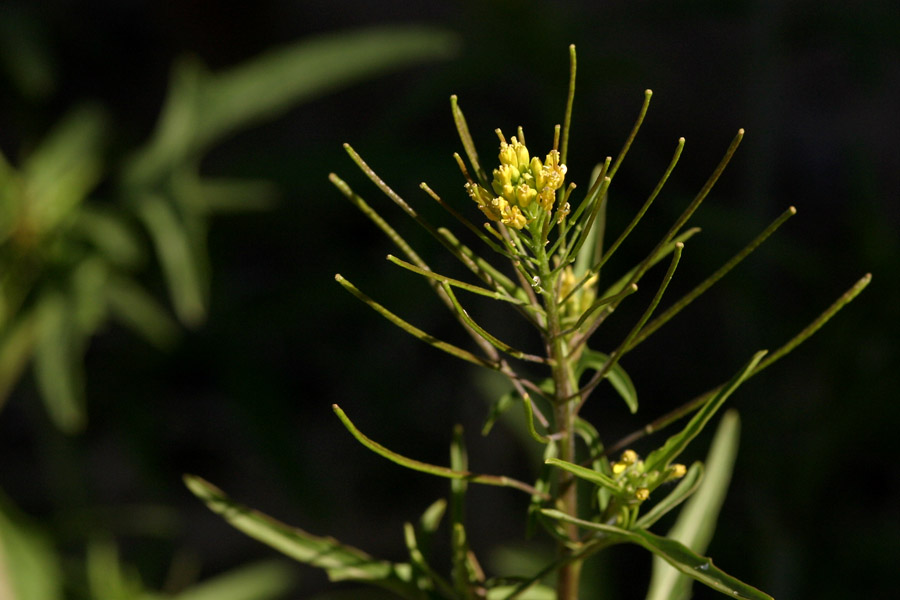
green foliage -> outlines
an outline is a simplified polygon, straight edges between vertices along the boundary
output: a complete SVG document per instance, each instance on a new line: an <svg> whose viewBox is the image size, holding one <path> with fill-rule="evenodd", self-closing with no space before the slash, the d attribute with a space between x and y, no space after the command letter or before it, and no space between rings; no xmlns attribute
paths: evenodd
<svg viewBox="0 0 900 600"><path fill-rule="evenodd" d="M509 139L498 129L500 166L489 173L481 160L456 96L451 97L451 111L469 164L455 154L470 200L487 220L481 227L423 183L421 188L506 265L498 267L445 228L433 225L381 179L348 144L345 150L370 181L463 265L476 283L434 272L402 235L344 181L332 173L331 182L395 244L403 258L388 256L392 263L423 278L473 341L473 351L437 338L378 303L340 274L335 278L345 289L402 330L439 351L506 376L509 387L493 405L483 432L488 433L500 415L521 400L530 439L543 446L544 463L535 465L535 484L470 470L460 427L455 428L448 467L427 463L398 454L365 435L336 404L333 411L360 444L402 467L450 479L449 513L450 565L446 574L433 564L428 544L446 507L434 503L416 530L410 523L403 529L410 561L395 563L375 559L357 549L295 529L236 503L215 487L194 476L186 476L187 487L235 527L298 560L324 569L333 580L350 579L387 588L404 598L578 599L581 567L594 554L620 543L637 544L674 569L678 577L665 576L658 565L650 598L681 598L694 580L732 597L760 600L771 597L724 572L703 555L711 537L736 453L737 421L733 414L724 419L705 468L698 462L689 468L674 462L743 383L804 341L870 282L868 274L806 328L774 352L758 351L730 379L607 448L598 429L579 415L594 390L607 380L633 413L638 409L637 388L622 363L631 351L731 270L797 211L791 207L716 272L654 318L689 240L700 230L686 226L722 174L744 136L740 129L701 189L643 260L632 266L615 266L620 276L605 280L613 267L608 261L644 216L670 176L682 152L685 140L679 139L670 164L636 216L610 246L604 246L608 191L647 113L651 95L648 89L636 122L618 156L600 161L579 203L566 164L575 85L575 52L572 46L570 86L563 125L556 127L552 149L542 159L527 148L522 127ZM531 572L488 576L468 544L464 499L470 482L505 487L530 495L529 524L540 526L557 547L555 557ZM474 317L460 291L497 302L542 338L535 352L515 348L492 333L494 324ZM621 304L643 297L646 305L621 339L602 338L596 332ZM627 445L690 414L684 427L642 458ZM666 259L667 267L650 298L637 294L639 284L655 265ZM668 538L649 531L649 527L688 501ZM624 449L617 461L609 457Z"/></svg>
<svg viewBox="0 0 900 600"><path fill-rule="evenodd" d="M231 134L274 118L298 104L361 79L453 52L455 40L449 33L422 28L381 28L333 35L289 45L219 73L210 73L197 61L184 60L173 69L168 95L153 136L119 163L111 161L104 147L112 129L104 112L96 106L78 107L61 120L16 169L0 155L0 408L30 361L51 420L64 432L79 432L86 422L82 360L90 339L112 318L158 347L169 347L179 334L179 327L166 308L141 284L139 277L150 253L144 238L149 237L165 279L177 321L192 327L204 321L208 304L209 270L205 244L209 220L216 212L264 208L275 192L268 182L210 178L199 174L202 156ZM97 186L108 182L114 197L98 196Z"/></svg>
<svg viewBox="0 0 900 600"><path fill-rule="evenodd" d="M199 173L204 155L232 134L274 118L301 103L360 80L453 53L456 37L443 31L414 27L394 27L345 32L289 45L219 73L210 73L197 60L184 60L173 69L168 96L151 139L119 161L106 148L115 131L106 113L96 105L73 108L15 167L0 154L0 410L27 367L32 363L37 386L52 423L66 435L81 432L88 421L83 359L91 338L112 320L124 325L153 345L169 349L184 327L202 324L208 308L209 267L205 245L210 218L218 212L261 208L273 198L274 188L268 182L210 178ZM142 582L135 567L121 561L111 534L92 530L86 540L67 539L66 554L55 546L52 530L39 527L0 493L0 598L7 600L59 600L65 597L102 600L262 600L284 596L295 584L292 566L280 561L248 565L200 583L183 580L174 592L157 592ZM141 281L151 255L161 267L170 298L171 311ZM38 49L18 45L17 60L41 62ZM17 64L16 74L51 77L50 73ZM69 547L77 543L85 548L85 562L72 561ZM20 84L37 94L51 84L31 79ZM360 567L343 573L344 578L360 579ZM0 44L10 42L9 31L0 31Z"/></svg>

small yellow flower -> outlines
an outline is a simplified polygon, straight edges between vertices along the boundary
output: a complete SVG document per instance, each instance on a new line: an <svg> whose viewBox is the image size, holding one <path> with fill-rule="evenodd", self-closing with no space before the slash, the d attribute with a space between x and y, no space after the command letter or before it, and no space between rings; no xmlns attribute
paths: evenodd
<svg viewBox="0 0 900 600"><path fill-rule="evenodd" d="M637 500L643 501L649 498L650 493L649 489L645 488L646 487L641 487L636 490L634 495Z"/></svg>

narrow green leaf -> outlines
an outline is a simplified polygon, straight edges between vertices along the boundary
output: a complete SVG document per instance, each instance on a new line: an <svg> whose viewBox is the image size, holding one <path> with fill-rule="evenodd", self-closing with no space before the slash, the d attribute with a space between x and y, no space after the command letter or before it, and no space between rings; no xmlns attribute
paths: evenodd
<svg viewBox="0 0 900 600"><path fill-rule="evenodd" d="M668 533L667 537L680 542L695 552L705 554L714 533L717 518L724 500L731 477L738 449L740 424L737 412L729 409L723 416L712 442L706 461L706 475L697 492L690 499L680 513L674 526ZM659 558L655 557L647 600L685 600L690 597L692 580L681 574Z"/></svg>
<svg viewBox="0 0 900 600"><path fill-rule="evenodd" d="M642 529L628 530L609 525L582 520L553 509L543 509L542 513L549 517L578 525L584 528L602 532L615 539L640 545L654 554L662 558L685 574L726 595L744 600L773 600L772 597L724 572L715 566L711 559L699 555L679 542L653 534Z"/></svg>
<svg viewBox="0 0 900 600"><path fill-rule="evenodd" d="M364 552L329 537L314 536L302 530L289 526L266 515L231 500L223 491L197 476L185 475L184 481L188 488L212 510L220 515L236 529L300 562L325 570L332 581L353 580L369 583L383 587L406 599L419 600L421 595L411 580L410 565L402 563L394 564L373 558Z"/></svg>
<svg viewBox="0 0 900 600"><path fill-rule="evenodd" d="M551 465L556 466L565 470L580 478L588 481L594 484L608 489L618 496L624 493L624 489L612 478L599 472L556 458L548 458L545 463Z"/></svg>
<svg viewBox="0 0 900 600"><path fill-rule="evenodd" d="M628 373L617 363L607 372L606 377L625 402L632 414L636 413L638 408L637 392ZM599 372L610 359L609 355L585 348L580 359L578 372L580 376L585 370L592 369Z"/></svg>
<svg viewBox="0 0 900 600"><path fill-rule="evenodd" d="M203 276L203 269L193 248L194 241L185 224L166 200L157 195L145 195L138 200L137 209L151 236L164 273L174 307L182 322L191 326L197 325L205 319L206 311L207 282Z"/></svg>
<svg viewBox="0 0 900 600"><path fill-rule="evenodd" d="M480 366L495 370L500 369L498 364L479 357L461 348L435 338L397 316L364 294L339 274L334 277L343 287L374 310L399 327L403 330L424 342L453 356Z"/></svg>
<svg viewBox="0 0 900 600"><path fill-rule="evenodd" d="M686 575L726 595L736 598L747 600L772 600L771 596L727 574L715 566L711 559L701 556L677 541L656 535L644 530L634 530L636 542L652 552Z"/></svg>
<svg viewBox="0 0 900 600"><path fill-rule="evenodd" d="M60 292L49 292L43 298L38 310L37 337L34 353L34 364L36 380L49 415L58 428L68 433L78 432L84 427L86 420L85 410L83 365L84 339L78 329L70 302Z"/></svg>
<svg viewBox="0 0 900 600"><path fill-rule="evenodd" d="M703 478L704 469L703 464L698 461L692 464L685 475L679 481L676 487L664 498L656 504L635 522L635 527L648 528L666 514L678 506L695 492L699 486Z"/></svg>
<svg viewBox="0 0 900 600"><path fill-rule="evenodd" d="M473 473L467 470L456 470L423 462L403 456L390 450L364 435L350 420L339 406L335 404L333 410L350 433L361 443L374 452L403 467L441 477L464 480L487 485L515 488L530 494L540 493L531 486L523 482L503 476L490 475Z"/></svg>
<svg viewBox="0 0 900 600"><path fill-rule="evenodd" d="M767 351L758 351L743 368L699 409L682 431L670 437L663 446L652 452L645 460L645 466L648 471L665 469L684 449L693 438L699 433L725 401L750 375L765 355Z"/></svg>

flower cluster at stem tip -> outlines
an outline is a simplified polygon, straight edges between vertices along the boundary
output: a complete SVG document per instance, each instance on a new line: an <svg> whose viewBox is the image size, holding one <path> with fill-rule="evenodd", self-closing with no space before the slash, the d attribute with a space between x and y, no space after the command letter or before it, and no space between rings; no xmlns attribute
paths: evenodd
<svg viewBox="0 0 900 600"><path fill-rule="evenodd" d="M493 171L492 192L478 184L470 181L465 186L468 193L488 219L521 230L539 215L540 211L551 213L556 200L556 191L562 187L566 172L566 165L560 163L560 152L555 148L550 151L543 162L537 157L531 157L525 144L514 136L507 142L499 128L496 133L500 139L499 167ZM568 213L568 206L562 206L558 211L560 219Z"/></svg>

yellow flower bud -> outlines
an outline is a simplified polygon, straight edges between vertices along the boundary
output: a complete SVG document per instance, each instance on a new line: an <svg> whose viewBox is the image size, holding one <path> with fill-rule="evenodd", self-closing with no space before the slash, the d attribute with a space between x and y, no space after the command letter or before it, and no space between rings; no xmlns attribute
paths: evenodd
<svg viewBox="0 0 900 600"><path fill-rule="evenodd" d="M489 220L496 221L501 221L502 216L500 211L494 204L494 197L484 188L478 184L466 183L465 189L473 200L478 204L478 208L482 211Z"/></svg>
<svg viewBox="0 0 900 600"><path fill-rule="evenodd" d="M532 201L537 195L537 191L523 183L516 187L515 192L516 199L520 207L526 208L530 205Z"/></svg>
<svg viewBox="0 0 900 600"><path fill-rule="evenodd" d="M517 229L522 229L527 223L527 219L517 206L511 206L507 203L502 210L502 222L506 225L508 225Z"/></svg>
<svg viewBox="0 0 900 600"><path fill-rule="evenodd" d="M628 465L632 464L638 460L638 456L636 452L631 449L626 449L622 454L620 460L624 463Z"/></svg>
<svg viewBox="0 0 900 600"><path fill-rule="evenodd" d="M649 498L650 493L647 488L641 487L636 490L634 495L637 500L643 501Z"/></svg>
<svg viewBox="0 0 900 600"><path fill-rule="evenodd" d="M549 187L545 187L541 189L539 202L541 207L548 212L552 210L556 197L555 191Z"/></svg>

